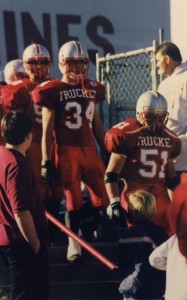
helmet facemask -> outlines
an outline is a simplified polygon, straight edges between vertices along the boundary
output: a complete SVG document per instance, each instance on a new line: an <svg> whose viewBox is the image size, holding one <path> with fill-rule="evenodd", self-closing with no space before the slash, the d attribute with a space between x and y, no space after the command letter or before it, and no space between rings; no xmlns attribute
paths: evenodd
<svg viewBox="0 0 187 300"><path fill-rule="evenodd" d="M12 82L23 79L28 79L29 77L27 73L25 72L14 72L10 78L10 82Z"/></svg>
<svg viewBox="0 0 187 300"><path fill-rule="evenodd" d="M89 64L89 60L86 58L82 58L78 57L80 58L66 58L62 60L61 66L61 70L63 74L65 74L71 79L76 82L81 82L86 78L88 74Z"/></svg>
<svg viewBox="0 0 187 300"><path fill-rule="evenodd" d="M150 131L154 132L158 132L164 125L166 125L168 118L168 111L167 102L163 95L155 91L151 90L148 91L141 94L137 101L136 108L136 116L138 121Z"/></svg>
<svg viewBox="0 0 187 300"><path fill-rule="evenodd" d="M24 62L25 68L30 78L31 79L35 81L40 81L44 80L50 75L52 66L51 59L50 59L46 57L33 57Z"/></svg>
<svg viewBox="0 0 187 300"><path fill-rule="evenodd" d="M40 82L46 80L46 78L50 75L52 67L52 61L50 55L48 51L44 46L37 44L32 44L25 49L23 53L23 60L26 72L27 72L30 78L30 80Z"/></svg>
<svg viewBox="0 0 187 300"><path fill-rule="evenodd" d="M138 114L138 119L142 125L143 124L149 131L155 132L157 132L164 126L165 126L168 120L168 113L164 112L143 112Z"/></svg>

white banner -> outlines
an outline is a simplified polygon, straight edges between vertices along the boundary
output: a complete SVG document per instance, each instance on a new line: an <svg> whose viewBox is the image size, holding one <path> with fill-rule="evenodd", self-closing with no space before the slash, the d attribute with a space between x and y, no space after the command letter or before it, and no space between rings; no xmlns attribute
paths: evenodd
<svg viewBox="0 0 187 300"><path fill-rule="evenodd" d="M53 76L60 76L58 69L58 51L62 44L70 40L80 40L88 49L92 64L93 76L95 71L94 65L96 51L102 56L108 53L116 53L125 52L151 46L153 40L158 40L158 36L159 28L164 28L165 35L168 39L170 35L169 19L170 9L168 0L67 0L0 0L0 69L3 69L6 62L12 59L21 58L24 48L34 42L45 45L53 57L54 67Z"/></svg>

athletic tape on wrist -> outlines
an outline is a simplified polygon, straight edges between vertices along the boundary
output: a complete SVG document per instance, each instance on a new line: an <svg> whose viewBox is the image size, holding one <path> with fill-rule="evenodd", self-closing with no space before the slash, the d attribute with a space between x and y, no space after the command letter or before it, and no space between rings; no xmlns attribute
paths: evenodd
<svg viewBox="0 0 187 300"><path fill-rule="evenodd" d="M116 202L120 202L120 197L114 197L110 199L110 204L112 204Z"/></svg>

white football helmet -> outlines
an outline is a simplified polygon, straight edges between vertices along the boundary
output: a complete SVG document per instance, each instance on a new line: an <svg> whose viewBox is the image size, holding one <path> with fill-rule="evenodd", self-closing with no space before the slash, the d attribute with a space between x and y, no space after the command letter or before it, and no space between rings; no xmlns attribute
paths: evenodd
<svg viewBox="0 0 187 300"><path fill-rule="evenodd" d="M166 99L162 95L155 91L150 90L144 93L138 98L136 106L136 117L139 122L145 126L150 130L154 131L158 129L162 126L166 124L168 119L168 111L167 103Z"/></svg>
<svg viewBox="0 0 187 300"><path fill-rule="evenodd" d="M14 59L16 60L12 60L5 65L4 71L4 75L6 83L8 84L12 82L20 79L29 78L27 73L26 72L23 63L24 62L20 59Z"/></svg>
<svg viewBox="0 0 187 300"><path fill-rule="evenodd" d="M77 80L82 80L87 77L88 73L89 65L89 58L87 50L85 46L81 43L77 41L71 41L66 43L60 48L59 53L59 68L62 74L66 74L67 75L71 78Z"/></svg>
<svg viewBox="0 0 187 300"><path fill-rule="evenodd" d="M48 77L51 72L52 65L52 61L50 55L48 51L44 46L37 44L32 44L25 49L23 53L23 60L25 68L25 69L31 80L37 81L41 81L46 79L46 77Z"/></svg>

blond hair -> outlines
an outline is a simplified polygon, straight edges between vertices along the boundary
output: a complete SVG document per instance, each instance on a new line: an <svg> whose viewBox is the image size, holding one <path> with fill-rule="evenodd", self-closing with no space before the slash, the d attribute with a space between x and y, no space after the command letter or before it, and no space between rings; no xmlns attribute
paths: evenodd
<svg viewBox="0 0 187 300"><path fill-rule="evenodd" d="M133 221L142 220L148 220L152 218L156 211L156 200L154 196L150 193L146 191L142 190L138 190L133 193L129 195L129 200L128 211L133 220Z"/></svg>

